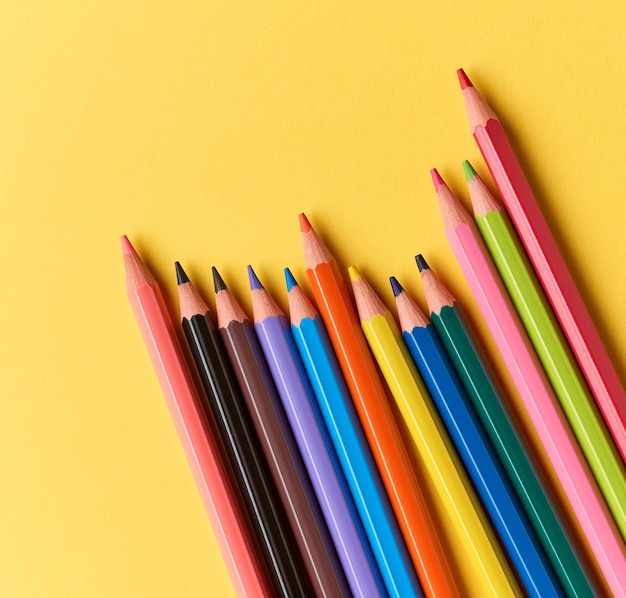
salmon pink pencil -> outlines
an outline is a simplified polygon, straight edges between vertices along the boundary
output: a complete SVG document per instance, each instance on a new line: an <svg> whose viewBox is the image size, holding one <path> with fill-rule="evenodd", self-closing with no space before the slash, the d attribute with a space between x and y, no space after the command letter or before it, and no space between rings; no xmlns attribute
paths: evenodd
<svg viewBox="0 0 626 598"><path fill-rule="evenodd" d="M588 312L575 282L567 266L517 159L500 121L475 88L463 70L459 68L458 73L472 132L518 233L583 373L622 456L626 460L626 393L623 386Z"/></svg>
<svg viewBox="0 0 626 598"><path fill-rule="evenodd" d="M381 380L363 334L353 305L335 260L318 236L305 215L301 213L300 218L306 273L363 428L424 591L429 596L458 596L458 590L445 553L441 544L424 496L418 482Z"/></svg>
<svg viewBox="0 0 626 598"><path fill-rule="evenodd" d="M166 308L157 282L145 266L127 238L123 236L122 241L128 296L163 392L197 486L236 591L242 598L252 596L272 596L258 553L249 533L247 521L242 512L204 414L198 393L188 369L171 320Z"/></svg>

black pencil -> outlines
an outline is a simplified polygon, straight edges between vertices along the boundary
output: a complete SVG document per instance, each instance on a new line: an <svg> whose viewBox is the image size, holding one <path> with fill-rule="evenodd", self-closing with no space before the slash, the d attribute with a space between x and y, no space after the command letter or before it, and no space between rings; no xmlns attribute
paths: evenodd
<svg viewBox="0 0 626 598"><path fill-rule="evenodd" d="M216 426L227 458L230 463L235 480L278 597L305 596L309 590L310 583L291 530L251 421L228 359L222 340L211 315L208 307L191 283L183 269L177 261L176 268L182 326L205 392L208 404L204 407Z"/></svg>
<svg viewBox="0 0 626 598"><path fill-rule="evenodd" d="M351 596L348 584L292 432L252 323L227 287L214 267L213 272L216 295L216 311L219 331L253 422L300 551L312 582L314 595L318 598L335 598Z"/></svg>

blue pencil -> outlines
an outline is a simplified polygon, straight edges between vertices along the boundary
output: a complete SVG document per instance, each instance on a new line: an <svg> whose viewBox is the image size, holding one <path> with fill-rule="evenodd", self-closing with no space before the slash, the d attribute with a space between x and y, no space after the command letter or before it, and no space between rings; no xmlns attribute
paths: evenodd
<svg viewBox="0 0 626 598"><path fill-rule="evenodd" d="M320 316L289 270L285 268L292 332L349 487L389 595L399 598L414 595L419 582L394 514L379 474L323 323Z"/></svg>
<svg viewBox="0 0 626 598"><path fill-rule="evenodd" d="M248 271L252 293L252 303L255 322L254 326L298 446L346 575L349 584L355 598L384 597L386 593L383 582L325 425L297 349L286 317L257 278L252 268L248 265Z"/></svg>
<svg viewBox="0 0 626 598"><path fill-rule="evenodd" d="M433 326L393 276L390 280L395 298L404 339L415 363L442 418L498 535L528 594L535 597L562 596L563 591L520 502L493 447Z"/></svg>

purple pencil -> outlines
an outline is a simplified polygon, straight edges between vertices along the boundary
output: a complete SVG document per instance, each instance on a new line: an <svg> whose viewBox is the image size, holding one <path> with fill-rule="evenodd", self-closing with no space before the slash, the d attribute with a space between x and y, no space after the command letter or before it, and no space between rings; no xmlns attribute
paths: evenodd
<svg viewBox="0 0 626 598"><path fill-rule="evenodd" d="M360 597L386 596L384 585L339 463L318 407L285 315L262 285L249 265L248 272L250 281L255 329L312 483L353 595Z"/></svg>

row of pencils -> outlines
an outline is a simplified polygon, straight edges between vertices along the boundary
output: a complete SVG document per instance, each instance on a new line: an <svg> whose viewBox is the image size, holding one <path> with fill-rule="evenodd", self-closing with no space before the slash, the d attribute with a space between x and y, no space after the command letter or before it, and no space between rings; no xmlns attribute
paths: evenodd
<svg viewBox="0 0 626 598"><path fill-rule="evenodd" d="M184 352L156 281L125 236L122 241L129 298L235 588L239 596L400 596L537 596L626 596L626 395L499 122L462 70L458 71L472 130L504 203L500 203L467 161L464 165L473 216L454 195L436 170L431 171L446 235L515 386L515 397L504 394L458 302L419 254L416 260L429 313L427 317L395 277L390 277L397 319L355 267L348 267L351 293L337 262L304 214L300 217L305 269L313 300L302 289L288 268L285 272L289 311L285 315L249 265L253 318L249 318L214 267L215 317L180 265L176 263L181 322L189 350Z"/></svg>

